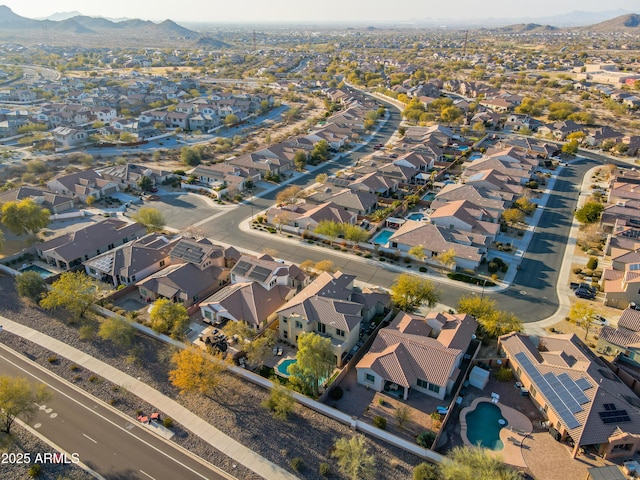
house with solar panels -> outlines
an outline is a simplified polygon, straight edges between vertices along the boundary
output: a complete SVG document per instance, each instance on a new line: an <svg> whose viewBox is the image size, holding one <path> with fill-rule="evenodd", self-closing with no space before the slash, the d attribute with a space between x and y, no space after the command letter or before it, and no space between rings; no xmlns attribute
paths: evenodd
<svg viewBox="0 0 640 480"><path fill-rule="evenodd" d="M640 398L624 383L573 333L540 338L537 348L528 335L512 333L499 338L499 351L503 352L508 360L508 365L524 388L528 389L531 399L548 420L551 433L560 441L571 445L573 459L581 452L592 452L606 459L621 457L630 457L640 449Z"/></svg>

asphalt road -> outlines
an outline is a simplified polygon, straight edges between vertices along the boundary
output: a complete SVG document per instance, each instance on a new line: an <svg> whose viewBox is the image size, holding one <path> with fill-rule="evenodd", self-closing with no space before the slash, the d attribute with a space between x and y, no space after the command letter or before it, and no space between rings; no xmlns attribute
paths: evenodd
<svg viewBox="0 0 640 480"><path fill-rule="evenodd" d="M80 461L104 477L110 480L138 479L142 480L187 479L197 480L210 479L220 480L228 478L214 471L212 467L194 458L157 437L138 424L135 419L127 420L110 408L103 405L87 394L74 389L54 375L41 370L19 355L5 348L0 348L0 371L4 375L27 377L31 381L46 384L53 393L51 400L40 406L38 413L27 423L70 454L77 453Z"/></svg>

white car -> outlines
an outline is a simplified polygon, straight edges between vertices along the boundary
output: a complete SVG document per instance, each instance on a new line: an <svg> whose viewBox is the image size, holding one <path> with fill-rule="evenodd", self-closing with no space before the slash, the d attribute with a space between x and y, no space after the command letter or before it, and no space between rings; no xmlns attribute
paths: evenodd
<svg viewBox="0 0 640 480"><path fill-rule="evenodd" d="M608 325L608 321L603 316L599 315L595 315L593 318L592 323L594 325L602 326L606 326Z"/></svg>

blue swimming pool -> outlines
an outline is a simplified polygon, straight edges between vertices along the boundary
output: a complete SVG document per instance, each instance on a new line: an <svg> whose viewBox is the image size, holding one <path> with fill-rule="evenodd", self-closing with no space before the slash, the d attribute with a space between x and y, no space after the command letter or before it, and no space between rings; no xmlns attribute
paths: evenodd
<svg viewBox="0 0 640 480"><path fill-rule="evenodd" d="M492 403L486 402L480 402L473 411L466 413L467 431L467 438L471 444L476 445L493 450L502 450L504 445L499 436L500 430L506 426L507 422L502 416L500 408Z"/></svg>
<svg viewBox="0 0 640 480"><path fill-rule="evenodd" d="M436 195L436 193L432 192L427 192L422 198L422 200L428 201L432 201L435 199Z"/></svg>
<svg viewBox="0 0 640 480"><path fill-rule="evenodd" d="M26 267L19 270L23 273L30 271L37 272L42 278L46 278L56 274L55 273L40 267L36 265L30 265Z"/></svg>
<svg viewBox="0 0 640 480"><path fill-rule="evenodd" d="M287 378L290 376L289 369L289 367L293 364L297 363L297 359L293 358L288 358L290 359L285 359L277 365L276 366L277 373L281 376Z"/></svg>
<svg viewBox="0 0 640 480"><path fill-rule="evenodd" d="M463 152L469 149L471 147L467 146L460 146L455 149L458 151L459 151Z"/></svg>
<svg viewBox="0 0 640 480"><path fill-rule="evenodd" d="M380 232L372 239L372 243L382 245L386 245L388 242L390 237L394 234L394 230L387 230L385 229Z"/></svg>
<svg viewBox="0 0 640 480"><path fill-rule="evenodd" d="M475 160L480 159L484 156L481 154L474 154L469 157L470 162Z"/></svg>
<svg viewBox="0 0 640 480"><path fill-rule="evenodd" d="M423 213L415 212L416 213L411 213L411 214L407 216L407 219L416 221L420 221L423 220L424 216L424 214Z"/></svg>

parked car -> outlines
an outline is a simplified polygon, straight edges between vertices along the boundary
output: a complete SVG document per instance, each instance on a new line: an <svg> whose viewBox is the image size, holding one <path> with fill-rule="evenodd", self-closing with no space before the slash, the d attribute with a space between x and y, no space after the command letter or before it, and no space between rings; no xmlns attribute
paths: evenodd
<svg viewBox="0 0 640 480"><path fill-rule="evenodd" d="M596 288L591 285L588 284L583 282L578 285L578 288L581 288L586 289L590 291L595 294L597 292Z"/></svg>
<svg viewBox="0 0 640 480"><path fill-rule="evenodd" d="M580 298L587 299L591 300L595 298L596 296L595 292L593 292L590 290L583 288L577 288L575 291L575 295Z"/></svg>
<svg viewBox="0 0 640 480"><path fill-rule="evenodd" d="M608 323L607 319L602 316L603 315L595 314L592 320L592 324L600 326L606 326L609 324Z"/></svg>

